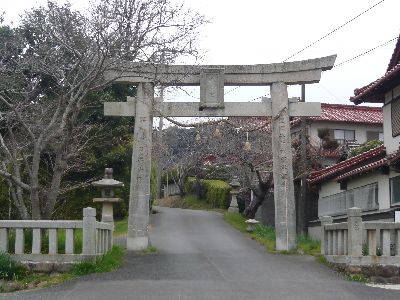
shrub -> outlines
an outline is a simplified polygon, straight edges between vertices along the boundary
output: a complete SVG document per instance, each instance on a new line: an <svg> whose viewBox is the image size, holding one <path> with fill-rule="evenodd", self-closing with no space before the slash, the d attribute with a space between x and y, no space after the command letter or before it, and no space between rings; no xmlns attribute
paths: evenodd
<svg viewBox="0 0 400 300"><path fill-rule="evenodd" d="M319 128L318 131L318 137L323 140L329 139L330 133L330 132L329 128Z"/></svg>
<svg viewBox="0 0 400 300"><path fill-rule="evenodd" d="M27 269L18 263L13 260L10 255L2 252L0 252L0 279L4 279L11 280L19 279L25 277L28 273Z"/></svg>
<svg viewBox="0 0 400 300"><path fill-rule="evenodd" d="M349 157L353 157L360 154L375 148L383 144L383 142L378 140L373 140L365 143L360 146L355 148L351 150Z"/></svg>
<svg viewBox="0 0 400 300"><path fill-rule="evenodd" d="M204 184L205 185L207 189L206 196L206 201L210 204L215 208L228 208L230 203L230 187L226 182L219 180L203 180Z"/></svg>
<svg viewBox="0 0 400 300"><path fill-rule="evenodd" d="M206 202L210 204L214 208L220 208L225 209L229 207L230 201L230 186L225 182L221 180L200 180L201 188L195 187L195 184L197 184L197 180L193 177L189 177L185 184L185 193L194 193L196 190L205 191L205 198ZM200 197L198 198L203 198L203 192L196 196Z"/></svg>

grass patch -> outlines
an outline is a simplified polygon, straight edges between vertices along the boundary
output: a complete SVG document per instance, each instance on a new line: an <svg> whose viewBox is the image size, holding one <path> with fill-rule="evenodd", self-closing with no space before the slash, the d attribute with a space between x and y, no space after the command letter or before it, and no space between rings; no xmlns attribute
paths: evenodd
<svg viewBox="0 0 400 300"><path fill-rule="evenodd" d="M359 274L345 274L345 278L350 281L353 281L362 283L366 283L370 282L370 279L361 273Z"/></svg>
<svg viewBox="0 0 400 300"><path fill-rule="evenodd" d="M128 218L124 218L126 219L119 220L114 223L114 236L117 236L126 235L128 230Z"/></svg>
<svg viewBox="0 0 400 300"><path fill-rule="evenodd" d="M144 255L151 254L155 254L159 251L158 250L155 246L150 246L152 245L148 246L146 249L139 251L138 250L138 254L142 254Z"/></svg>
<svg viewBox="0 0 400 300"><path fill-rule="evenodd" d="M114 271L122 265L123 254L124 252L122 247L114 245L111 251L104 255L98 258L94 261L84 261L79 263L72 268L71 274L78 276L84 275L92 273L98 273Z"/></svg>
<svg viewBox="0 0 400 300"><path fill-rule="evenodd" d="M251 237L251 239L256 240L260 243L265 246L268 252L276 252L275 230L273 227L267 226L261 224L257 224L255 231L251 232L251 233L246 231L247 225L245 222L246 220L243 216L238 213L225 212L223 216L224 220L236 229L242 232Z"/></svg>
<svg viewBox="0 0 400 300"><path fill-rule="evenodd" d="M321 250L320 245L320 241L314 240L307 236L303 235L299 235L298 237L297 235L297 247L305 254L311 255L314 256L320 256Z"/></svg>
<svg viewBox="0 0 400 300"><path fill-rule="evenodd" d="M223 217L225 221L231 225L236 229L246 234L266 247L267 251L272 253L291 254L298 253L298 252L319 257L320 255L320 242L313 240L306 236L301 235L297 237L297 245L298 249L293 251L276 251L276 239L275 228L271 226L267 226L262 224L257 224L254 231L250 233L246 231L247 225L245 222L246 220L243 216L238 213L225 212Z"/></svg>
<svg viewBox="0 0 400 300"><path fill-rule="evenodd" d="M0 252L0 279L11 280L17 280L26 276L27 276L28 272L26 268L21 265L13 260L10 255L6 253Z"/></svg>

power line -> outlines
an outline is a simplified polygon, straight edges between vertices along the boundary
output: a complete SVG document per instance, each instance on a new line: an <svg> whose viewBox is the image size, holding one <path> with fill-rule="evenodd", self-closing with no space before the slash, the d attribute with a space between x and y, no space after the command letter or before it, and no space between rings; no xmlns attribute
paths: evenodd
<svg viewBox="0 0 400 300"><path fill-rule="evenodd" d="M332 34L350 23L358 18L364 14L377 6L385 1L386 0L382 0L362 12L356 16L346 22L328 33L319 39L313 42L297 52L285 59L283 62L285 62L288 60L301 53L305 50L316 44Z"/></svg>
<svg viewBox="0 0 400 300"><path fill-rule="evenodd" d="M368 50L367 51L357 55L352 58L349 59L338 64L334 65L333 69L334 68L345 65L346 64L356 59L372 52L377 49L386 45L398 39L398 37L394 37L396 38L393 38L388 41Z"/></svg>
<svg viewBox="0 0 400 300"><path fill-rule="evenodd" d="M238 86L224 93L224 95L226 95L232 92L241 87L242 86Z"/></svg>

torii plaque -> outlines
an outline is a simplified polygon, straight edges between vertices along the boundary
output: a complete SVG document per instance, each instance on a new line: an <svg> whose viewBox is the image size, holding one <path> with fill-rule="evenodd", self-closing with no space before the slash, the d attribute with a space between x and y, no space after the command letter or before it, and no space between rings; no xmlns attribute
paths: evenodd
<svg viewBox="0 0 400 300"><path fill-rule="evenodd" d="M137 97L133 98L129 97L127 102L111 102L105 103L104 111L106 116L135 116L134 141L132 158L131 181L129 205L127 250L139 250L148 247L151 150L152 141L151 130L153 116L188 117L272 117L272 141L276 239L276 250L290 250L296 248L296 222L290 129L289 116L319 116L321 112L320 103L300 103L289 101L287 91L287 85L316 83L320 80L322 71L329 70L333 67L337 55L327 57L294 62L260 65L185 66L173 65L131 65L139 71L124 73L119 81L138 84ZM200 86L200 102L154 102L154 86L155 82L165 86ZM224 86L239 86L271 86L271 99L263 99L262 103L236 102L224 102Z"/></svg>

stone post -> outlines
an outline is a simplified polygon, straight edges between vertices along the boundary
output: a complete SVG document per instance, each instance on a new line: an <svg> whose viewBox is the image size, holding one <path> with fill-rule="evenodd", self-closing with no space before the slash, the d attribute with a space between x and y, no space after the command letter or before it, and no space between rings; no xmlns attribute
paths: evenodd
<svg viewBox="0 0 400 300"><path fill-rule="evenodd" d="M348 208L348 255L356 257L362 256L362 236L363 226L361 214L361 209L356 207Z"/></svg>
<svg viewBox="0 0 400 300"><path fill-rule="evenodd" d="M141 250L147 248L149 240L148 233L149 213L150 191L151 156L152 140L152 119L151 115L154 96L154 87L153 83L139 83L137 90L136 111L134 131L134 140L132 158L131 179L129 205L127 250Z"/></svg>
<svg viewBox="0 0 400 300"><path fill-rule="evenodd" d="M82 253L87 259L91 259L95 258L96 254L96 211L94 208L88 207L83 209L83 238Z"/></svg>
<svg viewBox="0 0 400 300"><path fill-rule="evenodd" d="M323 216L319 218L321 223L321 254L323 255L327 255L328 236L326 231L325 230L325 226L333 223L333 218L330 216Z"/></svg>
<svg viewBox="0 0 400 300"><path fill-rule="evenodd" d="M287 85L281 82L271 84L272 112L272 141L273 163L274 196L275 208L276 249L289 251L296 248L296 216L294 192L293 179L292 154L290 127L289 120L289 103L287 89Z"/></svg>

